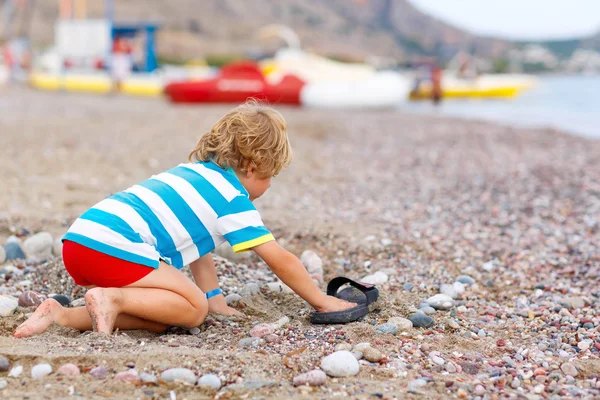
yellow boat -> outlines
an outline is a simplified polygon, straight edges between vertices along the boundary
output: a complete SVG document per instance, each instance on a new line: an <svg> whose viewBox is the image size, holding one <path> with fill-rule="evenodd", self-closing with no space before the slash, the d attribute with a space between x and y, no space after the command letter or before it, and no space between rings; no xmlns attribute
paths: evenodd
<svg viewBox="0 0 600 400"><path fill-rule="evenodd" d="M531 88L535 83L535 78L527 75L505 74L491 75L481 75L473 79L461 78L447 72L442 75L442 98L485 98L508 99L516 97L523 91ZM410 100L418 100L431 99L432 86L430 81L425 81L420 83L417 90L410 91Z"/></svg>
<svg viewBox="0 0 600 400"><path fill-rule="evenodd" d="M37 71L29 74L29 85L39 90L50 91L81 92L96 94L107 94L114 90L113 80L108 73L88 71L78 72L69 72L62 74ZM134 73L122 82L120 86L120 93L133 96L154 97L162 95L165 84L171 81L181 79L205 79L213 75L215 70L205 65L193 65L184 67L167 66L162 69L152 73Z"/></svg>

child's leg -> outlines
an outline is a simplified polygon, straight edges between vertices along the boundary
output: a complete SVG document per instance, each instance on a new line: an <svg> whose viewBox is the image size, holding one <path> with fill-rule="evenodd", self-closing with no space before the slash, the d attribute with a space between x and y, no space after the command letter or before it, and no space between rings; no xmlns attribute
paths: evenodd
<svg viewBox="0 0 600 400"><path fill-rule="evenodd" d="M160 267L135 283L122 288L92 288L86 294L86 305L88 316L83 313L83 308L66 309L58 310L52 301L47 301L41 305L30 319L17 328L15 336L24 337L43 332L54 321L77 329L88 329L94 324L98 332L109 333L116 327L123 329L138 329L163 330L169 325L192 327L200 325L208 313L208 305L204 293L189 279L175 268L165 263L161 263Z"/></svg>
<svg viewBox="0 0 600 400"><path fill-rule="evenodd" d="M35 312L25 323L18 327L14 334L15 337L28 337L37 334L43 333L53 322L82 331L93 330L92 320L86 307L65 308L53 299L47 299L37 308ZM115 325L122 330L142 329L158 333L162 332L168 328L168 325L161 324L124 314L120 314L116 320Z"/></svg>

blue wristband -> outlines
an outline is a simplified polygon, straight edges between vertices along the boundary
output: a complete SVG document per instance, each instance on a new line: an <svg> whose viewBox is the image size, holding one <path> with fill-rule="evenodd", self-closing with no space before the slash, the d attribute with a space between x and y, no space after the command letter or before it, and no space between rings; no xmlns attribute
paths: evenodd
<svg viewBox="0 0 600 400"><path fill-rule="evenodd" d="M209 299L220 294L223 294L222 290L220 288L216 288L218 289L215 289L206 293L206 298Z"/></svg>

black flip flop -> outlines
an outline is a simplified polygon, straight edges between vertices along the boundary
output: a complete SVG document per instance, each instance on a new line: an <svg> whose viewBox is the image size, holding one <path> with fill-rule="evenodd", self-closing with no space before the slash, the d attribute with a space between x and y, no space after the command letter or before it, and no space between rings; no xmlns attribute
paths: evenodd
<svg viewBox="0 0 600 400"><path fill-rule="evenodd" d="M329 282L327 289L327 295L334 296L347 301L357 303L357 306L343 311L327 312L313 312L310 316L310 322L314 324L342 324L355 321L365 316L369 311L368 306L378 300L379 291L374 285L354 281L345 277L336 277ZM339 288L346 283L351 285L338 293Z"/></svg>

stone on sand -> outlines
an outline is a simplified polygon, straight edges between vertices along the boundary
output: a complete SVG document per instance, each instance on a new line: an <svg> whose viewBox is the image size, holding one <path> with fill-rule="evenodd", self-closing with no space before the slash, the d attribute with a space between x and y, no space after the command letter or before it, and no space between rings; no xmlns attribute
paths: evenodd
<svg viewBox="0 0 600 400"><path fill-rule="evenodd" d="M342 377L353 376L359 373L360 367L358 362L354 356L349 351L337 351L323 358L321 362L321 368L327 375L335 377Z"/></svg>
<svg viewBox="0 0 600 400"><path fill-rule="evenodd" d="M427 299L427 303L432 307L437 310L448 310L454 307L454 300L450 296L443 294L437 294Z"/></svg>
<svg viewBox="0 0 600 400"><path fill-rule="evenodd" d="M164 371L161 375L161 379L167 382L178 382L176 381L187 383L193 385L195 384L197 379L195 373L189 369L185 368L172 368Z"/></svg>
<svg viewBox="0 0 600 400"><path fill-rule="evenodd" d="M37 379L42 378L52 372L52 368L50 364L46 363L41 363L34 366L31 371L31 375L33 379Z"/></svg>
<svg viewBox="0 0 600 400"><path fill-rule="evenodd" d="M327 379L326 373L321 370L313 370L308 372L307 372L297 376L293 379L293 386L320 386L325 384Z"/></svg>
<svg viewBox="0 0 600 400"><path fill-rule="evenodd" d="M60 375L80 375L80 370L78 366L72 363L68 363L63 365L57 370L57 374Z"/></svg>
<svg viewBox="0 0 600 400"><path fill-rule="evenodd" d="M317 273L323 275L323 263L321 259L314 251L310 250L306 250L301 254L300 260L310 274Z"/></svg>
<svg viewBox="0 0 600 400"><path fill-rule="evenodd" d="M52 235L48 232L39 232L26 239L23 244L24 251L28 257L37 257L41 259L46 259L52 256L53 240Z"/></svg>
<svg viewBox="0 0 600 400"><path fill-rule="evenodd" d="M220 379L217 375L211 374L206 374L199 378L198 382L196 383L200 386L207 386L217 390L220 389L220 388L222 384Z"/></svg>
<svg viewBox="0 0 600 400"><path fill-rule="evenodd" d="M18 299L15 298L11 296L5 295L0 295L0 317L6 317L12 315L18 306Z"/></svg>

